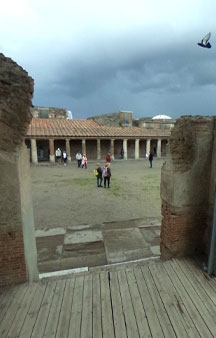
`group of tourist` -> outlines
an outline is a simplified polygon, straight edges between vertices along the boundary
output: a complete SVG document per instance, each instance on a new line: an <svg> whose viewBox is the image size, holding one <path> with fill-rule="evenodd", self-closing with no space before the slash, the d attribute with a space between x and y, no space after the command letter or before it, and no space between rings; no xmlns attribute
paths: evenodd
<svg viewBox="0 0 216 338"><path fill-rule="evenodd" d="M103 186L105 189L106 187L110 188L111 169L110 168L111 159L111 155L109 151L106 156L106 162L104 167L102 171L102 169L100 163L97 163L97 166L94 172L97 179L97 187L102 187L102 181L103 183L104 181ZM87 158L86 154L83 154L83 155L79 152L77 152L76 157L78 168L83 168L87 169ZM62 158L65 166L67 162L67 154L65 150L62 152L60 148L57 148L56 152L55 153L56 157L56 161L61 164ZM150 168L152 168L153 154L150 150L148 157L150 164ZM121 153L121 157L123 160L124 156L124 151L122 148Z"/></svg>
<svg viewBox="0 0 216 338"><path fill-rule="evenodd" d="M111 170L110 167L111 159L110 152L108 152L106 156L106 162L104 167L102 171L102 169L99 162L98 164L97 162L97 166L95 170L94 171L95 175L97 179L97 187L102 187L102 182L104 181L103 187L106 188L106 185L109 189L110 187Z"/></svg>
<svg viewBox="0 0 216 338"><path fill-rule="evenodd" d="M56 161L59 163L63 162L62 161L62 158L65 166L67 162L67 154L65 150L62 152L60 148L57 148L56 152L55 153L56 157Z"/></svg>
<svg viewBox="0 0 216 338"><path fill-rule="evenodd" d="M67 160L68 156L65 150L62 152L60 148L57 148L56 153L55 151L56 161L57 163L61 163L63 159L64 165L68 164L67 163ZM84 154L82 155L79 151L76 155L76 159L78 164L78 167L84 168L84 166L87 170L87 159L86 154Z"/></svg>
<svg viewBox="0 0 216 338"><path fill-rule="evenodd" d="M87 158L86 154L84 154L82 155L79 151L76 155L77 165L78 163L78 168L84 168L84 166L86 170L87 168Z"/></svg>

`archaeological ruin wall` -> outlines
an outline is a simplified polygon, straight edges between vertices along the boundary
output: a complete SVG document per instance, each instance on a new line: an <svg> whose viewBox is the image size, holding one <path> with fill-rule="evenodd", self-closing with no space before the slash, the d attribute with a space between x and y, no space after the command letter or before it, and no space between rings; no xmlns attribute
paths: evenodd
<svg viewBox="0 0 216 338"><path fill-rule="evenodd" d="M166 161L162 168L161 181L162 214L161 243L161 258L165 259L208 252L212 219L214 187L216 183L216 117L186 116L178 119L169 139Z"/></svg>
<svg viewBox="0 0 216 338"><path fill-rule="evenodd" d="M0 286L28 281L37 280L38 276L37 267L37 260L31 193L29 157L24 141L28 126L31 120L30 108L33 92L33 81L23 69L10 59L0 53L0 174L1 172L0 181Z"/></svg>

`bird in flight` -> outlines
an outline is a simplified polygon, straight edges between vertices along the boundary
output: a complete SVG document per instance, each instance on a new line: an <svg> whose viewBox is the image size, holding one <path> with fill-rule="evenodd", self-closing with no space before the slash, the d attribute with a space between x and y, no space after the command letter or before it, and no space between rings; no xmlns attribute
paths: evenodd
<svg viewBox="0 0 216 338"><path fill-rule="evenodd" d="M211 48L211 46L210 42L208 42L211 36L211 35L210 31L201 41L201 42L197 44L200 46L206 48Z"/></svg>

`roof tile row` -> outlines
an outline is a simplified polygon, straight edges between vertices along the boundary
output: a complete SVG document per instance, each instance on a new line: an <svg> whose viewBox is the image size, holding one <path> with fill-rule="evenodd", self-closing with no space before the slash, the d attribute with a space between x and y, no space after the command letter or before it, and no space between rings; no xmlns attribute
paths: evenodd
<svg viewBox="0 0 216 338"><path fill-rule="evenodd" d="M149 137L169 137L171 131L167 130L168 131L157 129L150 129L135 127L112 127L102 126L98 124L92 120L77 120L55 119L45 119L33 118L28 128L27 137L39 137L43 138L52 137L88 137L93 138L97 137L101 138L108 137L142 137L140 138Z"/></svg>

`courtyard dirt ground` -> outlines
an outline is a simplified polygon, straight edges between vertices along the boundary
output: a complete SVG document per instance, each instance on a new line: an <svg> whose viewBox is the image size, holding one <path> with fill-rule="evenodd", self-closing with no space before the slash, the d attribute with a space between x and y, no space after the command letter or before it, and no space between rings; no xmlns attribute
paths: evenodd
<svg viewBox="0 0 216 338"><path fill-rule="evenodd" d="M75 162L66 166L44 164L31 167L34 213L37 242L39 267L40 271L48 271L87 266L95 266L116 263L159 255L159 240L161 216L160 185L161 169L164 159L154 159L152 169L150 169L148 160L112 161L111 166L111 189L97 188L96 179L93 172L97 162L88 162L88 169L78 169ZM101 165L105 164L101 160Z"/></svg>

